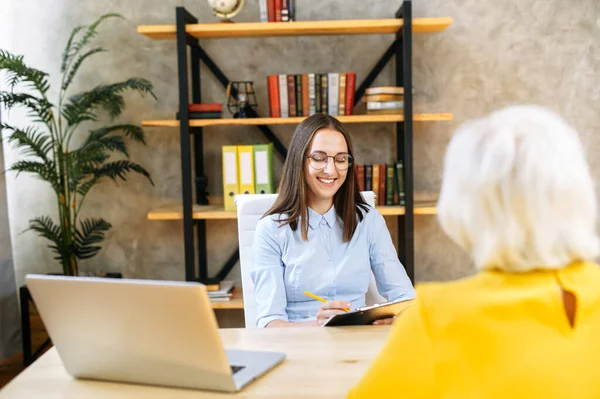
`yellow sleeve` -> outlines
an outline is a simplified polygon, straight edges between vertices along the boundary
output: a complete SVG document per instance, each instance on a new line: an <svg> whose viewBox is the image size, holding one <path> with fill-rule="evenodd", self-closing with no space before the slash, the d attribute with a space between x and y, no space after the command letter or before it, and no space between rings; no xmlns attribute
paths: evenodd
<svg viewBox="0 0 600 399"><path fill-rule="evenodd" d="M426 329L422 306L417 298L414 304L401 314L394 324L389 337L384 347L357 385L352 388L348 395L348 399L369 398L387 398L400 397L404 399L417 398L430 398L433 394L433 358L430 338Z"/></svg>

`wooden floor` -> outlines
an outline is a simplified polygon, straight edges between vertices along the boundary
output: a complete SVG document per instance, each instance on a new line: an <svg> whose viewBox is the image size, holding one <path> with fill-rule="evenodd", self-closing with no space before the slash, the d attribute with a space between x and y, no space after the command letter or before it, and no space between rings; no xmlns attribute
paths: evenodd
<svg viewBox="0 0 600 399"><path fill-rule="evenodd" d="M42 321L36 308L31 302L29 307L30 315L31 338L32 342L32 353L36 351L44 342L48 337L48 335ZM22 354L20 353L8 359L0 359L0 389L6 385L11 380L24 369L23 364ZM47 351L50 348L46 348Z"/></svg>
<svg viewBox="0 0 600 399"><path fill-rule="evenodd" d="M3 387L19 373L23 370L22 354L18 354L10 358L2 360L0 360L0 390Z"/></svg>

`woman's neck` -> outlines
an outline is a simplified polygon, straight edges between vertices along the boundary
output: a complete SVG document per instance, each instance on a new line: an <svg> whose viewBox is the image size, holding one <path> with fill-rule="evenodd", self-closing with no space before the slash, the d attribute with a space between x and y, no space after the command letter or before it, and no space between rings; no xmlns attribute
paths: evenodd
<svg viewBox="0 0 600 399"><path fill-rule="evenodd" d="M333 198L325 199L321 199L309 198L308 202L308 206L314 211L320 214L321 215L323 215L329 211L333 205Z"/></svg>

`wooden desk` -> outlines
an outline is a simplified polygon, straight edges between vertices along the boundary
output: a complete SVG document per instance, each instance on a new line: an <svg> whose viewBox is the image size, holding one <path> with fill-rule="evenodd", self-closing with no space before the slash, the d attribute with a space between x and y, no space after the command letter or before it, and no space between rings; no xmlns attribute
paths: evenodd
<svg viewBox="0 0 600 399"><path fill-rule="evenodd" d="M252 383L237 395L204 391L145 386L141 385L80 380L75 379L66 373L55 348L50 350L17 377L0 392L0 399L68 398L73 399L138 398L265 398L343 398L349 389L358 381L382 347L390 330L390 326L368 326L364 327L254 329L229 329L220 331L225 347L233 349L268 350L285 352L287 357L282 364Z"/></svg>

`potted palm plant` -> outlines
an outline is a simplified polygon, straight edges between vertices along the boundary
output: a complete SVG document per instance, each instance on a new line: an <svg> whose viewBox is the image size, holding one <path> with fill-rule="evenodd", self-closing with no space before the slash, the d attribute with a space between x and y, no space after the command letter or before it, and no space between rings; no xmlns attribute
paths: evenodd
<svg viewBox="0 0 600 399"><path fill-rule="evenodd" d="M106 114L112 121L121 114L125 106L123 94L129 90L154 97L152 84L148 80L136 77L112 84L100 84L87 91L70 95L69 90L83 63L95 55L104 52L103 48L90 46L100 24L108 18L120 17L116 14L105 14L89 26L77 26L71 33L62 56L61 70L62 78L57 97L53 103L48 95L50 88L48 74L25 64L23 57L0 50L0 72L4 71L7 78L5 90L0 90L0 103L8 109L21 106L27 110L32 123L27 126L15 126L0 122L0 129L7 131L8 141L20 149L25 157L12 165L9 170L34 174L49 183L56 195L59 219L55 221L49 216L40 216L30 220L29 228L50 241L49 246L61 263L64 275L79 275L79 260L93 258L101 249L100 244L112 224L101 218L83 218L81 214L82 208L92 188L107 179L125 181L128 174L135 173L144 176L153 184L149 172L142 166L130 160L125 138L145 144L144 132L140 127L132 124L112 124L91 129L86 125L99 120L101 114ZM83 135L80 146L73 148L73 137Z"/></svg>

